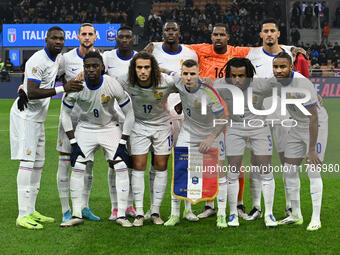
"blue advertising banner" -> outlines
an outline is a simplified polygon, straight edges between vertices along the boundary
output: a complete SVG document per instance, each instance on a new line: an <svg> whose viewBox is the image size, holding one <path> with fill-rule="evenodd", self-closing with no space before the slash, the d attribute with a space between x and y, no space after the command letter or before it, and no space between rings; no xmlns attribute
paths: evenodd
<svg viewBox="0 0 340 255"><path fill-rule="evenodd" d="M20 66L20 50L18 49L14 49L16 50L9 50L9 57L14 67L15 66Z"/></svg>
<svg viewBox="0 0 340 255"><path fill-rule="evenodd" d="M75 47L79 46L79 42L77 38L78 29L82 24L3 24L3 47L43 47L45 44L45 39L47 31L50 27L54 26L58 26L62 28L65 32L65 47ZM118 30L121 24L93 24L97 31L97 39L94 45L96 47L112 47L116 46L115 38Z"/></svg>

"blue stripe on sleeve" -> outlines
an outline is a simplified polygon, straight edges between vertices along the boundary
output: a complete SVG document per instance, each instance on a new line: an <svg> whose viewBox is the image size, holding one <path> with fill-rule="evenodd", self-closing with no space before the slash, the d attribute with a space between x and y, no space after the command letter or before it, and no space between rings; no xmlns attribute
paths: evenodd
<svg viewBox="0 0 340 255"><path fill-rule="evenodd" d="M68 104L63 100L63 104L67 107L71 109L75 106L72 106Z"/></svg>
<svg viewBox="0 0 340 255"><path fill-rule="evenodd" d="M218 114L224 111L224 108L222 108L222 109L212 113L217 114Z"/></svg>
<svg viewBox="0 0 340 255"><path fill-rule="evenodd" d="M304 105L305 108L310 108L316 105L318 103L316 102L313 103L308 105Z"/></svg>
<svg viewBox="0 0 340 255"><path fill-rule="evenodd" d="M41 83L41 81L36 79L29 78L26 80L30 81L35 82L39 84Z"/></svg>
<svg viewBox="0 0 340 255"><path fill-rule="evenodd" d="M130 102L130 101L129 97L128 100L122 104L118 106L120 106L122 108L123 107Z"/></svg>

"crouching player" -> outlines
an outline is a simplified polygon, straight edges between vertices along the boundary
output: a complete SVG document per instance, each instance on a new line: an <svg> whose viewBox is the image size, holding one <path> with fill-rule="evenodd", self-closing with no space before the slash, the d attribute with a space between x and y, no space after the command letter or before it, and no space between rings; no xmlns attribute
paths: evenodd
<svg viewBox="0 0 340 255"><path fill-rule="evenodd" d="M63 100L62 113L62 124L72 146L71 160L72 170L70 185L73 213L71 219L61 224L62 227L68 227L83 224L82 213L82 193L84 186L84 174L87 162L93 162L95 152L99 147L103 147L105 156L109 164L116 172L116 183L118 206L118 217L116 222L124 227L130 227L133 225L125 218L125 212L127 205L129 190L129 181L127 165L129 164L129 158L126 147L126 143L134 123L134 115L131 102L129 98L119 83L114 79L106 75L102 75L104 71L104 67L103 60L100 54L96 52L90 52L84 56L84 68L85 78L84 89L79 93L72 93L67 95ZM77 140L75 138L70 115L73 107L77 103L81 110L79 121L76 132ZM117 116L113 113L115 99L125 115L125 120L122 133L119 126Z"/></svg>
<svg viewBox="0 0 340 255"><path fill-rule="evenodd" d="M217 138L225 126L224 124L214 126L214 119L224 119L224 109L217 93L212 87L202 83L199 79L199 66L195 60L190 59L183 62L181 73L181 77L175 77L176 83L176 87L180 95L184 117L183 123L176 146L182 147L198 147L200 153L207 153L211 147L215 147L219 148L219 143ZM218 202L217 227L222 228L227 227L225 215L227 190L227 181L224 173L221 171L219 174L219 191L217 196ZM172 196L171 209L171 215L169 219L164 225L167 226L174 226L180 222L179 213L180 215L180 200ZM185 210L183 217L191 221L197 217L190 211ZM206 114L202 114L201 105L202 98L206 99L207 105Z"/></svg>
<svg viewBox="0 0 340 255"><path fill-rule="evenodd" d="M233 113L233 104L236 97L234 86L242 90L244 99L248 98L248 87L252 88L256 91L256 81L252 81L255 73L255 68L247 58L233 58L227 63L226 72L226 78L217 80L213 85L228 105L230 111L227 130L225 138L226 152L230 169L228 173L228 197L230 208L230 213L228 225L235 227L239 226L237 207L237 200L239 189L239 171L232 171L240 169L246 144L249 139L254 158L253 159L254 165L251 171L255 171L259 174L265 203L265 225L268 227L276 227L277 223L273 215L272 210L274 198L275 184L273 173L269 171L269 166L271 162L272 150L272 141L269 126L263 125L265 116L254 115L249 109L249 105L244 104L244 115L237 115ZM259 95L252 97L252 104L255 109L262 109L264 97Z"/></svg>

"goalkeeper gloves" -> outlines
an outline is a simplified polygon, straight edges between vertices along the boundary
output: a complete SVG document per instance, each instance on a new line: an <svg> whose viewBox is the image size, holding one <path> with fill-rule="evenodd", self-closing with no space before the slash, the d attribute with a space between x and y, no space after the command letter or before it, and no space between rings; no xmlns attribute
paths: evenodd
<svg viewBox="0 0 340 255"><path fill-rule="evenodd" d="M73 168L75 164L78 157L79 156L83 156L81 157L85 158L85 156L82 151L78 144L77 143L76 141L75 143L71 143L71 147L72 147L70 159L71 161L71 165ZM72 140L75 138L71 139Z"/></svg>
<svg viewBox="0 0 340 255"><path fill-rule="evenodd" d="M26 107L27 109L28 99L27 95L23 89L19 89L18 94L19 98L17 102L18 109L23 112Z"/></svg>
<svg viewBox="0 0 340 255"><path fill-rule="evenodd" d="M120 159L124 161L128 168L129 166L129 169L132 165L132 162L131 157L128 152L126 144L126 140L121 139L116 151L116 152L113 159L114 161L119 160L118 157L120 157Z"/></svg>

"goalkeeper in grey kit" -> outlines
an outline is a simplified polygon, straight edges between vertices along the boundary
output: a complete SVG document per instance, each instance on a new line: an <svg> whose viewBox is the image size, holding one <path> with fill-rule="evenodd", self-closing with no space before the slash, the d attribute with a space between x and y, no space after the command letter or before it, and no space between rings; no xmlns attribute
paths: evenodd
<svg viewBox="0 0 340 255"><path fill-rule="evenodd" d="M62 113L62 123L68 137L72 146L71 160L72 170L70 185L71 195L73 210L73 217L68 221L61 224L62 227L68 227L83 224L81 211L83 206L81 196L84 183L84 173L87 162L94 161L94 153L98 148L103 147L105 157L110 166L116 171L116 182L118 205L118 217L116 222L124 227L131 227L132 225L125 216L125 212L127 205L129 190L128 166L131 162L126 147L126 143L134 123L134 114L131 102L128 96L124 91L122 87L115 79L103 74L104 70L103 60L100 54L96 52L89 52L84 59L84 70L85 76L84 89L78 93L71 93L66 96L63 101ZM70 114L72 109L75 104L79 105L81 110L79 123L75 132L73 130ZM116 99L125 116L125 121L121 132L118 118L114 110L114 102Z"/></svg>

